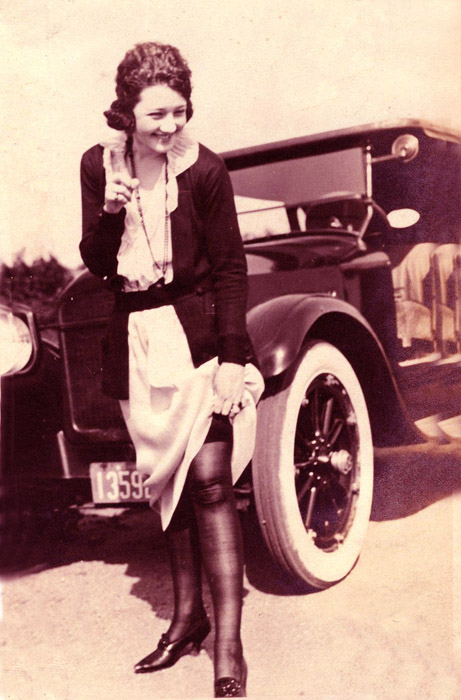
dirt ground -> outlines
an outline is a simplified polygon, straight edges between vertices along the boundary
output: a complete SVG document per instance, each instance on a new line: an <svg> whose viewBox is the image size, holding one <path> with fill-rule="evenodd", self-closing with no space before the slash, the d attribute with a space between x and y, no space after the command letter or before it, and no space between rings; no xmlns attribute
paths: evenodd
<svg viewBox="0 0 461 700"><path fill-rule="evenodd" d="M353 572L342 583L322 592L307 592L303 585L290 583L272 564L261 540L255 516L250 512L242 515L246 557L243 639L249 668L248 691L250 697L308 698L312 700L454 700L461 697L460 659L461 655L461 447L447 446L436 448L424 446L378 452L374 511L363 553ZM52 542L35 559L35 566L3 582L3 617L1 649L3 663L2 698L6 700L144 700L148 698L212 698L212 634L198 657L185 656L172 669L141 676L132 673L132 664L154 648L171 615L171 595L167 559L157 519L147 510L108 511L85 509L77 529L63 541ZM210 611L208 590L205 604Z"/></svg>

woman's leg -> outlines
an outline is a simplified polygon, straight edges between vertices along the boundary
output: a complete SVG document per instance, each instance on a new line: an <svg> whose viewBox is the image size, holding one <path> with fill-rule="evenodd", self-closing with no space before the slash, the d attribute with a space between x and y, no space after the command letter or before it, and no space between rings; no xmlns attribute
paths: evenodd
<svg viewBox="0 0 461 700"><path fill-rule="evenodd" d="M153 672L173 665L184 654L198 649L210 630L210 625L203 606L201 584L200 551L194 514L185 489L169 526L165 532L167 546L170 558L174 597L174 613L172 622L166 633L162 635L156 649L138 662L135 666L135 673Z"/></svg>
<svg viewBox="0 0 461 700"><path fill-rule="evenodd" d="M191 465L188 479L197 520L203 564L208 579L214 607L216 632L215 641L214 666L216 678L230 676L240 680L242 669L242 647L240 633L243 585L243 552L241 532L232 485L231 468L232 435L230 427L226 423L225 440L206 442Z"/></svg>
<svg viewBox="0 0 461 700"><path fill-rule="evenodd" d="M195 621L203 619L205 615L202 598L200 550L196 523L192 505L186 488L185 489L169 525L165 532L165 537L170 560L174 597L174 613L172 622L168 631L168 636L171 641L179 639L189 630Z"/></svg>

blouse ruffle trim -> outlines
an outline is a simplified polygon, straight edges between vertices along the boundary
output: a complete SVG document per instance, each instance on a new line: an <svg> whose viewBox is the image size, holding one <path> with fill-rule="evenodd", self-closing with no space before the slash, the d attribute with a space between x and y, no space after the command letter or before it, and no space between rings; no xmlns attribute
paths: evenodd
<svg viewBox="0 0 461 700"><path fill-rule="evenodd" d="M149 252L146 248L145 237L135 199L126 205L125 227L118 255L118 273L125 277L127 290L146 289L158 280L161 274L152 264ZM197 162L199 151L199 143L184 129L177 135L174 146L167 154L166 209L169 215L178 207L178 190L177 177ZM99 144L104 147L103 162L107 178L115 172L129 172L126 160L126 150L127 136L125 132L115 130L108 127ZM162 211L157 218L156 225L148 227L151 248L157 249L156 240L158 235L163 242L164 230L163 205ZM165 277L167 283L172 281L172 262L170 258ZM169 233L168 249L171 256L171 227ZM162 183L157 184L163 188ZM163 249L162 242L159 247ZM163 252L159 250L160 257Z"/></svg>
<svg viewBox="0 0 461 700"><path fill-rule="evenodd" d="M167 152L168 174L167 192L168 198L167 205L169 215L178 207L178 188L176 178L192 166L198 160L199 152L199 143L188 133L187 129L183 129L178 135L171 150ZM126 150L127 136L126 132L120 131L107 127L106 132L100 142L104 149L103 162L107 174L123 170L128 170L126 163Z"/></svg>

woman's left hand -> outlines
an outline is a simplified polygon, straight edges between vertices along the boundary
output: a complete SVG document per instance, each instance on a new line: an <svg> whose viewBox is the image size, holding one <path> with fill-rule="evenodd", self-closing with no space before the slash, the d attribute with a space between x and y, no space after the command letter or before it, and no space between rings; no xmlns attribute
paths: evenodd
<svg viewBox="0 0 461 700"><path fill-rule="evenodd" d="M213 412L219 414L233 416L237 414L242 408L242 401L244 394L244 366L238 364L227 362L223 362L217 369L214 379L214 389Z"/></svg>

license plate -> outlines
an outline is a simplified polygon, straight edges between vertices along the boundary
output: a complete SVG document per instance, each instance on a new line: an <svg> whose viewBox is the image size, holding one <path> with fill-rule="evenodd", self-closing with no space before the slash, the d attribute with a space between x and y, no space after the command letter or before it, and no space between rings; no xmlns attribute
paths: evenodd
<svg viewBox="0 0 461 700"><path fill-rule="evenodd" d="M147 477L136 470L136 466L134 462L98 462L90 464L90 474L93 499L96 504L114 504L140 502L145 502L149 501L149 487L144 485L144 482Z"/></svg>

